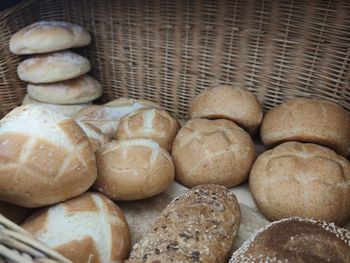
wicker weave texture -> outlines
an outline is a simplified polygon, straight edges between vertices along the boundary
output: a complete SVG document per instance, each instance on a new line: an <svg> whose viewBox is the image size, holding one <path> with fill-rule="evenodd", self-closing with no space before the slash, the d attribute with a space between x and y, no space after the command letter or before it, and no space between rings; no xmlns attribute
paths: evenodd
<svg viewBox="0 0 350 263"><path fill-rule="evenodd" d="M112 0L44 0L42 1L27 1L13 8L0 13L0 114L2 115L20 103L25 93L25 84L17 79L16 68L22 58L11 54L8 48L8 41L12 33L24 26L43 19L64 20L84 25L93 34L93 43L87 47L77 50L91 59L93 67L91 74L101 82L104 88L103 102L122 96L148 99L158 103L175 116L183 118L188 117L188 108L192 98L204 89L220 84L228 84L249 89L255 93L266 110L288 99L300 96L328 99L339 103L350 110L350 1L223 1L190 0L184 1L162 0L149 1L137 0L116 1Z"/></svg>

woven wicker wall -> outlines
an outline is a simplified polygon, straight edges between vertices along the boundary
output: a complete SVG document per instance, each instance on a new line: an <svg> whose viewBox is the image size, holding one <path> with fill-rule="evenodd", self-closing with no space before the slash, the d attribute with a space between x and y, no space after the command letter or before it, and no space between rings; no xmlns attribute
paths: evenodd
<svg viewBox="0 0 350 263"><path fill-rule="evenodd" d="M21 102L25 92L25 84L17 79L16 66L22 58L9 54L8 41L12 33L24 26L42 19L59 19L85 25L93 34L93 43L86 48L78 50L91 60L93 67L91 74L101 82L105 90L102 101L107 101L120 96L148 99L159 103L177 117L186 117L189 103L193 97L205 88L222 83L226 83L252 90L263 104L265 110L290 98L298 96L324 98L338 102L346 108L350 110L350 1L206 1L202 0L175 1L171 0L145 1L128 0L124 1L72 0L46 0L42 1L27 1L15 7L0 13L0 116Z"/></svg>

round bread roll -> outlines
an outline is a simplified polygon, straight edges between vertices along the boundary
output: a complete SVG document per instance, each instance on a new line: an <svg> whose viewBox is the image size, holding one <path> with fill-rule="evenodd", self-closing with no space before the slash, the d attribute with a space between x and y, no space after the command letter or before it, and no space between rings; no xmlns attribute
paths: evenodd
<svg viewBox="0 0 350 263"><path fill-rule="evenodd" d="M12 53L20 55L23 54L27 54L44 53L61 50L72 48L81 47L87 45L91 42L91 37L88 31L85 30L82 26L66 22L56 21L40 21L23 28L17 32L11 37L9 46Z"/></svg>
<svg viewBox="0 0 350 263"><path fill-rule="evenodd" d="M316 143L330 148L342 155L347 156L350 152L350 118L348 112L340 106L330 101L300 98L294 99L275 107L266 114L261 127L261 137L264 144L270 147L286 141L295 141Z"/></svg>
<svg viewBox="0 0 350 263"><path fill-rule="evenodd" d="M203 262L218 263L227 262L231 250L240 224L240 209L235 195L223 186L215 185L202 185L196 187L177 197L167 206L149 229L149 230L133 248L130 257L125 263L134 263L173 262Z"/></svg>
<svg viewBox="0 0 350 263"><path fill-rule="evenodd" d="M26 207L39 207L59 202L78 195L86 191L94 182L97 174L95 156L91 146L85 134L73 120L62 115L34 105L25 105L13 110L0 121L0 200Z"/></svg>
<svg viewBox="0 0 350 263"><path fill-rule="evenodd" d="M36 83L50 83L60 81L69 80L80 76L90 71L91 67L89 60L83 57L76 53L69 51L61 51L59 52L44 54L33 56L23 61L18 65L17 72L20 79L27 82Z"/></svg>
<svg viewBox="0 0 350 263"><path fill-rule="evenodd" d="M344 225L350 218L350 162L333 151L325 147L314 144L305 144L297 142L288 142L278 146L271 150L265 152L258 157L252 168L250 175L250 190L253 198L260 212L267 218L272 221L293 216L298 216L306 218L311 218L334 222L338 225Z"/></svg>
<svg viewBox="0 0 350 263"><path fill-rule="evenodd" d="M111 141L111 139L107 136L101 132L102 131L92 124L89 123L77 122L82 129L86 134L91 144L94 151L95 152L101 147Z"/></svg>
<svg viewBox="0 0 350 263"><path fill-rule="evenodd" d="M231 121L223 119L215 120L197 119L193 119L188 121L184 127L179 132L174 141L172 153L176 170L176 179L181 183L188 187L192 187L201 184L210 184L210 183L223 185L227 187L231 187L239 184L246 180L255 157L255 147L249 135L241 128Z"/></svg>
<svg viewBox="0 0 350 263"><path fill-rule="evenodd" d="M135 200L142 199L156 195L164 191L170 186L174 179L174 165L171 157L166 150L162 148L154 141L143 139L129 139L110 143L100 148L96 153L98 172L98 177L94 185L97 190L114 200Z"/></svg>
<svg viewBox="0 0 350 263"><path fill-rule="evenodd" d="M92 124L99 128L101 131L111 138L114 138L120 119L125 116L132 112L142 108L157 107L157 105L152 102L141 100L137 100L124 98L120 98L112 101L105 105L94 105L82 110L76 114L74 118L78 121Z"/></svg>
<svg viewBox="0 0 350 263"><path fill-rule="evenodd" d="M192 118L225 119L232 120L251 134L253 134L259 126L262 120L263 115L262 112L262 107L254 95L248 90L236 88L228 85L222 85L220 86L205 90L192 101L190 108L190 114Z"/></svg>
<svg viewBox="0 0 350 263"><path fill-rule="evenodd" d="M156 141L161 147L167 149L165 150L171 151L172 144L175 137L180 128L180 125L178 121L170 116L166 111L152 108L148 108L144 109L140 109L129 114L121 119L118 126L115 138L116 140L120 140L134 138L141 138L150 139Z"/></svg>
<svg viewBox="0 0 350 263"><path fill-rule="evenodd" d="M241 248L234 252L229 262L230 263L265 262L325 262L344 263L349 262L350 256L350 232L344 228L340 228L333 224L315 220L293 217L274 222L261 229L247 241L243 244Z"/></svg>
<svg viewBox="0 0 350 263"><path fill-rule="evenodd" d="M22 226L26 230L30 232L33 236L48 246L56 250L75 263L98 262L122 262L128 256L130 245L130 237L128 225L123 213L117 205L107 198L102 195L95 193L86 193L80 196L40 211L25 221Z"/></svg>
<svg viewBox="0 0 350 263"><path fill-rule="evenodd" d="M27 86L27 91L30 96L36 100L47 103L60 104L74 104L91 102L93 100L100 97L102 94L102 88L99 82L88 75L84 75L75 79L52 83L46 84L33 84L29 83Z"/></svg>
<svg viewBox="0 0 350 263"><path fill-rule="evenodd" d="M39 105L49 110L53 111L57 113L60 113L67 117L73 117L76 113L85 108L92 104L91 103L77 104L71 105L67 105L51 104L42 102L35 100L32 98L27 94L24 98L22 102L22 105L26 105L31 104Z"/></svg>

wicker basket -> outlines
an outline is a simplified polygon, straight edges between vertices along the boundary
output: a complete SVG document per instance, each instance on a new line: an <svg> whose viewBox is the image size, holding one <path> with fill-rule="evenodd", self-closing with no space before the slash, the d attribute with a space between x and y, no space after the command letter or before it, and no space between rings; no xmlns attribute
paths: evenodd
<svg viewBox="0 0 350 263"><path fill-rule="evenodd" d="M11 54L8 47L9 38L16 31L24 26L43 19L65 20L83 25L93 34L93 41L91 45L78 51L89 58L93 66L91 74L101 82L104 88L102 103L122 96L147 99L159 103L174 116L181 118L187 118L190 100L202 90L218 84L232 84L238 87L244 87L254 92L266 110L288 99L296 97L308 97L323 98L334 101L350 110L350 1L245 1L221 0L217 1L195 0L182 1L164 0L153 1L119 0L39 0L27 1L0 13L0 117L20 104L26 92L25 83L19 80L16 73L16 68L22 57ZM0 226L0 255L6 255L5 245L9 246L8 237L14 232L22 233L20 229L1 219L1 224L13 230L5 230Z"/></svg>

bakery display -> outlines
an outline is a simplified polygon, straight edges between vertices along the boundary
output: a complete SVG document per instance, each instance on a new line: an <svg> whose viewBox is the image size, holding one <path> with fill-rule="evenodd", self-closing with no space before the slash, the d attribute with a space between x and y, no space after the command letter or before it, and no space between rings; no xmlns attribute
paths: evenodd
<svg viewBox="0 0 350 263"><path fill-rule="evenodd" d="M202 185L196 187L177 197L164 209L160 215L152 225L149 230L133 248L130 257L125 263L150 262L224 262L227 260L240 224L240 209L235 195L223 186L215 185Z"/></svg>
<svg viewBox="0 0 350 263"><path fill-rule="evenodd" d="M61 51L57 52L33 56L24 60L18 65L17 72L20 79L27 82L34 83L48 83L60 81L69 80L80 76L90 71L91 67L89 60L76 53L69 51Z"/></svg>
<svg viewBox="0 0 350 263"><path fill-rule="evenodd" d="M93 78L87 75L82 76L74 79L64 81L45 84L38 84L28 83L27 88L27 92L30 96L32 98L38 101L54 104L78 104L91 102L95 99L99 98L102 94L102 88L99 82Z"/></svg>
<svg viewBox="0 0 350 263"><path fill-rule="evenodd" d="M248 178L249 172L255 158L255 148L253 142L248 134L233 122L225 119L212 120L200 119L191 119L181 129L174 140L172 154L176 169L176 180L188 187L192 187L201 184L208 184L210 183L223 185L227 187L231 187L240 184Z"/></svg>
<svg viewBox="0 0 350 263"><path fill-rule="evenodd" d="M22 227L43 243L56 250L75 263L98 262L121 262L128 256L130 244L130 238L129 229L123 213L117 205L107 198L102 195L95 193L86 193L80 196L42 210L32 216L23 223Z"/></svg>
<svg viewBox="0 0 350 263"><path fill-rule="evenodd" d="M142 199L156 195L166 190L174 180L174 165L171 157L166 150L160 147L159 144L151 140L143 139L130 139L128 140L114 141L105 145L98 150L96 154L98 173L98 177L93 187L113 200L135 200Z"/></svg>
<svg viewBox="0 0 350 263"><path fill-rule="evenodd" d="M350 232L333 224L309 219L305 219L293 217L274 222L265 227L260 230L247 241L243 244L241 248L234 252L229 262L234 263L259 262L331 262L344 263L349 262L350 256Z"/></svg>
<svg viewBox="0 0 350 263"><path fill-rule="evenodd" d="M89 140L94 151L95 152L101 147L111 141L111 140L109 137L102 133L100 129L99 129L95 126L93 124L81 122L78 121L77 123L85 133L87 136Z"/></svg>
<svg viewBox="0 0 350 263"><path fill-rule="evenodd" d="M297 98L286 102L280 105L275 107L265 115L261 128L261 137L264 144L270 147L286 141L292 141L309 142L319 144L331 148L343 156L347 156L350 152L350 117L348 112L340 106L335 103L329 101L316 99Z"/></svg>
<svg viewBox="0 0 350 263"><path fill-rule="evenodd" d="M25 105L13 110L0 121L0 200L26 207L39 207L59 202L83 193L94 183L97 174L95 156L90 144L85 134L73 120L62 115L35 105Z"/></svg>
<svg viewBox="0 0 350 263"><path fill-rule="evenodd" d="M287 142L265 152L258 157L251 170L249 181L250 192L260 212L267 218L272 221L293 216L318 219L336 223L338 225L343 225L350 220L350 162L332 150L325 147L314 144L294 142Z"/></svg>
<svg viewBox="0 0 350 263"><path fill-rule="evenodd" d="M88 45L91 41L91 37L88 31L83 27L79 25L61 21L40 21L25 27L18 31L10 38L9 47L11 52L18 55L41 53L45 53L49 52L62 50L70 48L75 48Z"/></svg>
<svg viewBox="0 0 350 263"><path fill-rule="evenodd" d="M209 89L205 90L195 97L190 106L190 112L191 118L225 119L233 121L250 133L253 134L259 126L262 120L263 115L262 112L262 107L252 92L245 89L235 88L232 86L226 85L222 85Z"/></svg>
<svg viewBox="0 0 350 263"><path fill-rule="evenodd" d="M145 109L140 109L129 114L122 118L119 123L115 137L116 140L121 140L125 139L138 138L150 139L156 141L161 147L167 149L165 150L171 151L173 141L178 132L180 128L180 125L178 121L170 116L166 111L158 109L152 108L147 108Z"/></svg>

